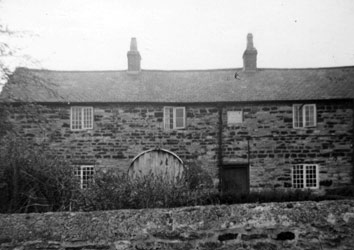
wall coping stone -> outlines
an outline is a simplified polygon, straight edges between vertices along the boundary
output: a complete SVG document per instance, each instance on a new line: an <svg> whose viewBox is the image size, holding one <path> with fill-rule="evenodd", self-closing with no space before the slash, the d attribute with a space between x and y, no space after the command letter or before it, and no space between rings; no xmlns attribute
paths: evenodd
<svg viewBox="0 0 354 250"><path fill-rule="evenodd" d="M316 202L312 201L301 202L238 204L233 205L201 206L166 209L148 209L81 212L37 213L23 214L0 214L0 249L21 249L44 248L67 249L202 249L226 249L225 246L242 247L246 246L255 249L280 249L286 246L292 249L302 249L310 245L324 249L342 249L354 245L354 200L337 200Z"/></svg>

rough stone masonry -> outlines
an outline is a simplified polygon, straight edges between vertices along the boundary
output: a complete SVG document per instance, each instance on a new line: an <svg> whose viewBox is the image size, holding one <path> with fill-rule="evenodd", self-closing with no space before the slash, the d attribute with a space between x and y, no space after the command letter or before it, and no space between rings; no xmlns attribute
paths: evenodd
<svg viewBox="0 0 354 250"><path fill-rule="evenodd" d="M354 200L343 200L339 201L303 202L252 204L189 207L170 209L154 209L83 212L73 213L69 212L36 214L0 214L0 250L15 249L19 250L40 249L61 249L65 250L84 249L140 250L175 249L223 250L230 249L298 249L353 249L354 243Z"/></svg>
<svg viewBox="0 0 354 250"><path fill-rule="evenodd" d="M186 105L186 128L182 130L163 130L163 105L134 105L103 104L94 106L94 129L85 131L70 131L70 105L42 105L40 111L40 120L36 123L29 117L19 111L14 113L11 118L13 123L20 128L18 133L41 143L48 143L48 147L74 164L83 165L93 165L101 169L110 168L122 173L126 173L133 158L140 153L151 148L162 147L175 153L186 163L196 163L208 172L217 181L218 169L219 129L218 110L214 105ZM353 125L351 120L353 116L351 102L345 101L326 101L317 103L317 126L313 128L293 129L293 122L292 103L232 104L224 106L222 110L222 151L220 157L223 163L248 163L248 156L250 167L250 187L255 189L264 188L291 188L291 168L295 163L319 164L319 180L321 189L331 188L351 183L353 171L352 162L352 155ZM244 121L240 124L227 125L227 111L243 110Z"/></svg>

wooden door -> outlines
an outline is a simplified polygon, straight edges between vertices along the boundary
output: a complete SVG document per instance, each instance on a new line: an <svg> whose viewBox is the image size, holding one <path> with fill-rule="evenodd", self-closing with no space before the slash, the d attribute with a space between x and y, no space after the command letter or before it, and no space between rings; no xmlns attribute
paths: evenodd
<svg viewBox="0 0 354 250"><path fill-rule="evenodd" d="M228 165L224 165L221 170L221 188L223 192L242 193L248 193L249 191L249 168L248 164L232 164Z"/></svg>
<svg viewBox="0 0 354 250"><path fill-rule="evenodd" d="M178 178L182 177L184 169L183 161L175 154L165 149L152 149L141 153L133 159L128 171L129 175L133 177L136 176L150 175L161 176L169 180L175 180Z"/></svg>

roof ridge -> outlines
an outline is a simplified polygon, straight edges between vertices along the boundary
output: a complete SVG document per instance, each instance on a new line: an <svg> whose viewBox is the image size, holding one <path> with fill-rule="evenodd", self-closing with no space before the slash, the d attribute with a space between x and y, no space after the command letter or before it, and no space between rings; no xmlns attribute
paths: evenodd
<svg viewBox="0 0 354 250"><path fill-rule="evenodd" d="M23 67L18 67L14 70L16 71L19 70L23 70L43 72L50 72L67 73L88 73L109 72L124 72L128 70L60 70L44 69L46 68L39 69Z"/></svg>
<svg viewBox="0 0 354 250"><path fill-rule="evenodd" d="M313 70L330 69L339 69L354 68L354 65L349 65L345 66L341 66L327 67L314 67L298 68L259 68L256 70Z"/></svg>
<svg viewBox="0 0 354 250"><path fill-rule="evenodd" d="M15 71L22 70L34 71L39 72L48 72L69 73L94 73L115 72L127 72L127 70L55 70L47 69L41 68L43 69L38 69L23 67L19 67L15 69ZM243 70L243 68L218 68L214 69L190 69L174 70L152 69L143 69L140 71L145 72L205 72L222 71L226 71ZM346 69L346 68L350 69L354 68L354 65L350 66L346 66L326 67L322 67L294 68L258 68L257 70L261 71L266 70L317 70L338 69Z"/></svg>
<svg viewBox="0 0 354 250"><path fill-rule="evenodd" d="M126 72L129 70L60 70L42 69L38 69L23 67L17 67L15 71L20 70L36 71L49 72L70 73L91 73L108 72ZM191 69L173 70L153 69L143 69L140 71L145 72L195 72L216 71L227 71L238 70L242 70L242 68L219 68L217 69Z"/></svg>

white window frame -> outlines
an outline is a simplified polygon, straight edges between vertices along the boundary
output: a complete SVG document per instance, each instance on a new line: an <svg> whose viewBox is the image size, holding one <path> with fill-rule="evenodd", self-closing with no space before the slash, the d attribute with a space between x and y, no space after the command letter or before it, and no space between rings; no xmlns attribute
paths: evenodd
<svg viewBox="0 0 354 250"><path fill-rule="evenodd" d="M70 112L70 129L73 131L79 131L84 130L93 129L93 120L94 116L93 111L93 107L83 106L72 106ZM81 113L81 127L79 128L73 128L73 123L74 109L79 109ZM85 126L85 110L90 110L91 118L89 121L89 126Z"/></svg>
<svg viewBox="0 0 354 250"><path fill-rule="evenodd" d="M163 111L164 112L163 121L164 129L167 130L184 129L186 126L186 111L185 107L178 106L176 107L168 106L164 106ZM167 125L166 120L166 116L167 114L166 109L172 109L173 111L173 128L167 128L166 125ZM182 109L183 111L183 126L178 127L176 123L176 114L178 109Z"/></svg>
<svg viewBox="0 0 354 250"><path fill-rule="evenodd" d="M87 189L89 185L87 182L86 184L84 178L85 176L85 171L92 173L92 175L90 178L90 180L91 184L94 180L95 173L95 169L93 165L77 165L79 166L75 166L74 172L74 176L79 179L80 190L81 189Z"/></svg>
<svg viewBox="0 0 354 250"><path fill-rule="evenodd" d="M291 170L291 174L292 186L294 189L318 189L319 187L319 165L317 164L296 164L292 166ZM294 187L294 180L295 182L294 173L294 168L297 166L303 166L302 172L303 186L302 188L300 187ZM313 165L316 169L315 170L316 185L314 186L308 187L307 184L307 177L306 172L308 167L313 167Z"/></svg>
<svg viewBox="0 0 354 250"><path fill-rule="evenodd" d="M293 128L303 128L316 127L317 125L317 115L316 104L293 104ZM313 117L313 125L306 125L306 107L313 107L314 112ZM296 110L297 109L300 111L298 112L302 112L302 126L296 126L295 114ZM301 110L298 109L301 108Z"/></svg>

